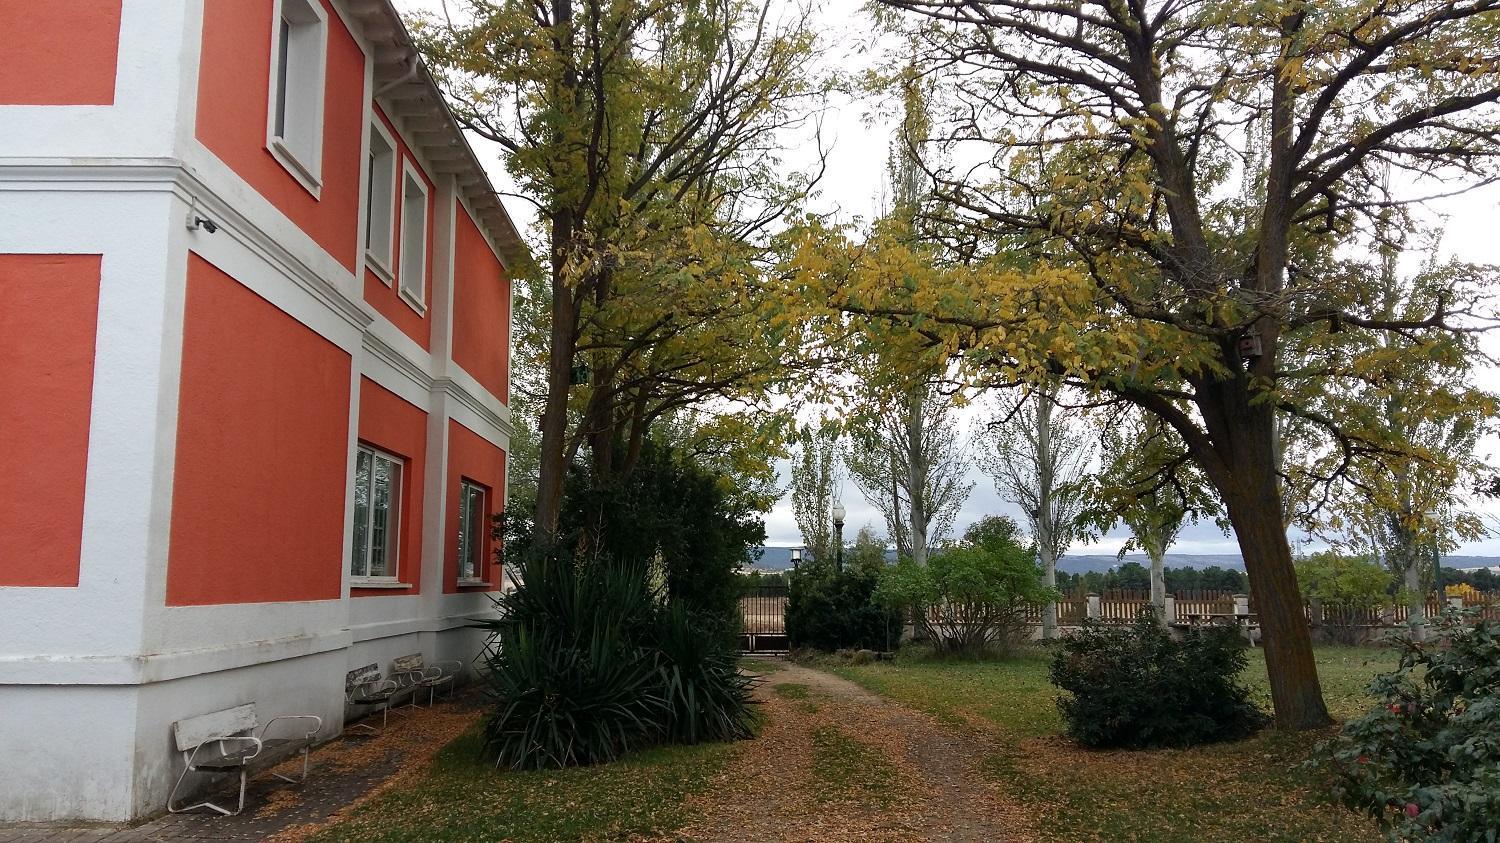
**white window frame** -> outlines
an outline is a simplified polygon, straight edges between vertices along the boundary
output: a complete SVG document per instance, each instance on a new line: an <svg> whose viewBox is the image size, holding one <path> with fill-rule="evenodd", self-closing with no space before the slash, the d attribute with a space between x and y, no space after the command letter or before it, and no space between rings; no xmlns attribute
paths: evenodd
<svg viewBox="0 0 1500 843"><path fill-rule="evenodd" d="M457 540L458 559L457 582L461 585L489 585L482 579L485 547L484 534L486 529L487 503L491 490L478 482L462 478L459 489L459 520ZM478 493L480 504L477 524L471 525L472 530L466 530L465 526L468 516L468 506L470 489ZM476 548L474 544L473 531L478 532L479 540ZM471 564L472 568L466 572L466 567Z"/></svg>
<svg viewBox="0 0 1500 843"><path fill-rule="evenodd" d="M365 198L365 248L366 262L374 274L390 287L394 281L394 257L397 235L396 192L402 171L398 165L402 157L396 140L380 118L372 113L369 146L366 153L367 179ZM372 159L378 141L387 148L390 159L388 167L377 167L377 161ZM379 201L376 181L377 169L386 176L383 205ZM375 239L377 225L384 239L382 243ZM383 221L375 216L378 207L383 211Z"/></svg>
<svg viewBox="0 0 1500 843"><path fill-rule="evenodd" d="M425 293L427 269L427 246L432 219L428 211L430 192L420 172L409 159L403 159L402 174L400 189L400 251L397 270L399 292L403 300L420 314L426 314ZM420 196L420 201L416 203L421 212L421 230L413 244L409 208L413 197L408 196L407 184L414 186ZM415 260L411 257L411 245L417 246ZM416 277L414 284L411 277L414 273Z"/></svg>
<svg viewBox="0 0 1500 843"><path fill-rule="evenodd" d="M407 479L407 466L404 458L360 442L357 448L355 474L351 484L352 493L357 496L358 471L357 464L361 456L368 456L372 461L370 474L372 486L370 495L373 499L374 460L381 460L394 465L396 481L390 491L390 511L387 516L386 537L387 575L356 574L361 561L354 556L354 536L352 530L349 538L351 550L350 571L351 583L357 586L392 587L400 584L399 575L401 528L401 521L404 514L404 492ZM369 572L372 559L374 522L372 499L365 527L365 548L364 571ZM357 518L352 518L353 528L358 529Z"/></svg>
<svg viewBox="0 0 1500 843"><path fill-rule="evenodd" d="M327 13L320 0L275 0L272 17L266 148L275 159L306 189L316 198L320 198L328 34L329 28ZM301 105L297 114L285 113L287 123L294 119L306 125L304 137L284 136L278 129L278 116L283 114L281 77L286 46L281 36L283 23L288 12L303 19L296 22L297 26L312 26L317 30L306 43L315 53L308 57L312 67L303 69L303 80L288 79L286 87L289 92L295 87L302 95L296 102ZM288 73L292 72L288 61Z"/></svg>

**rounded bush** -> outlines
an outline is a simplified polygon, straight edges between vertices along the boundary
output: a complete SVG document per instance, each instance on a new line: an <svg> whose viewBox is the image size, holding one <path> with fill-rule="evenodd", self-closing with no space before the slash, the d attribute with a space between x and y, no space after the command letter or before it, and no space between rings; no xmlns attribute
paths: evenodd
<svg viewBox="0 0 1500 843"><path fill-rule="evenodd" d="M1085 746L1134 748L1179 747L1248 737L1264 726L1268 719L1249 699L1249 692L1237 679L1246 664L1245 643L1235 628L1217 627L1184 630L1180 641L1160 624L1154 613L1145 610L1131 627L1110 627L1091 621L1079 632L1064 638L1050 668L1051 681L1065 694L1057 700L1070 737Z"/></svg>

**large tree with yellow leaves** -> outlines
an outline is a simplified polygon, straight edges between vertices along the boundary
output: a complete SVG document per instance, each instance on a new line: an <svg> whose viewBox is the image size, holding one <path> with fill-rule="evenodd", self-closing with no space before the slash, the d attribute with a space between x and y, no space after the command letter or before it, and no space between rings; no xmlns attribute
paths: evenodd
<svg viewBox="0 0 1500 843"><path fill-rule="evenodd" d="M566 469L582 451L597 482L632 467L654 423L695 409L752 405L795 370L801 323L780 313L778 297L768 294L767 258L777 222L798 207L817 177L787 170L779 148L806 121L827 90L811 69L816 47L805 10L777 11L754 0L697 0L680 4L631 0L461 0L451 16L418 18L416 32L465 128L499 145L522 196L537 205L545 247L547 305L539 315L538 363L547 373L541 417L535 527L544 536L555 532ZM752 457L768 426L741 423L716 411L703 423L709 447L751 441L741 454Z"/></svg>
<svg viewBox="0 0 1500 843"><path fill-rule="evenodd" d="M863 315L870 341L925 341L948 349L974 385L1060 380L1106 400L1129 402L1163 421L1219 495L1241 546L1265 643L1277 725L1298 730L1328 723L1283 520L1277 436L1278 418L1297 418L1333 475L1375 455L1433 460L1445 458L1327 412L1356 383L1404 378L1411 411L1440 417L1481 398L1407 364L1414 358L1444 359L1464 352L1454 336L1485 326L1492 314L1480 286L1457 274L1418 311L1390 313L1367 274L1348 272L1334 257L1342 249L1368 249L1375 216L1388 208L1494 181L1500 146L1500 5L1494 0L1070 0L881 0L885 18L915 41L935 89L931 132L917 142L938 146L926 222L950 237L950 264L930 267L895 243L869 242L836 256L809 248L802 268L831 279L821 291L847 312ZM1391 170L1410 190L1381 189Z"/></svg>

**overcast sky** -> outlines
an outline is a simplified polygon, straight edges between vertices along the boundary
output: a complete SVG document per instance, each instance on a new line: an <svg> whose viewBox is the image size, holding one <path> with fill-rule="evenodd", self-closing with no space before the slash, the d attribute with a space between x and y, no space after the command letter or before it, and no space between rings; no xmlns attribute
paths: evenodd
<svg viewBox="0 0 1500 843"><path fill-rule="evenodd" d="M823 121L824 141L833 147L815 209L865 220L871 219L880 203L887 151L893 125L878 115L889 109L882 104L845 99L831 102ZM1433 210L1448 217L1444 251L1467 261L1500 264L1500 189L1441 201ZM828 47L826 59L833 67L854 71L876 62L878 43L872 41L873 26L857 0L834 0L822 4L817 16ZM990 478L974 472L974 489L954 525L957 532L981 516L998 512L1020 517L1018 508L999 497ZM1172 553L1238 553L1237 544L1211 523L1185 527ZM867 523L883 535L884 523L879 513L865 502L852 482L846 482L842 494L847 513L846 538ZM785 496L766 517L768 544L797 546L803 544ZM475 145L497 185L507 184L496 148L475 140ZM1094 545L1077 545L1072 552L1113 553L1129 535L1119 529ZM529 204L513 199L505 203L522 230L528 230L533 218ZM1468 545L1460 553L1500 556L1500 537ZM441 0L396 0L403 9L438 9ZM811 148L790 154L789 163L809 166L814 159ZM1485 387L1500 388L1500 372L1485 372ZM1500 442L1485 441L1480 449L1488 455L1500 450ZM971 424L977 419L978 409L965 412Z"/></svg>

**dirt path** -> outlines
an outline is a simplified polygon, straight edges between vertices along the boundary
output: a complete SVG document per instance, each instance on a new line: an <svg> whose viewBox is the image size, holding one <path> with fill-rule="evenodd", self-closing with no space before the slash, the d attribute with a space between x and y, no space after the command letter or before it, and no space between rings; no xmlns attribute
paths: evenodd
<svg viewBox="0 0 1500 843"><path fill-rule="evenodd" d="M978 767L993 750L990 739L943 725L925 714L898 705L828 673L788 663L784 668L766 675L757 692L767 719L761 734L743 748L706 794L691 801L700 819L679 832L678 838L709 843L720 841L1003 841L1021 843L1034 839L1025 814L991 785Z"/></svg>

